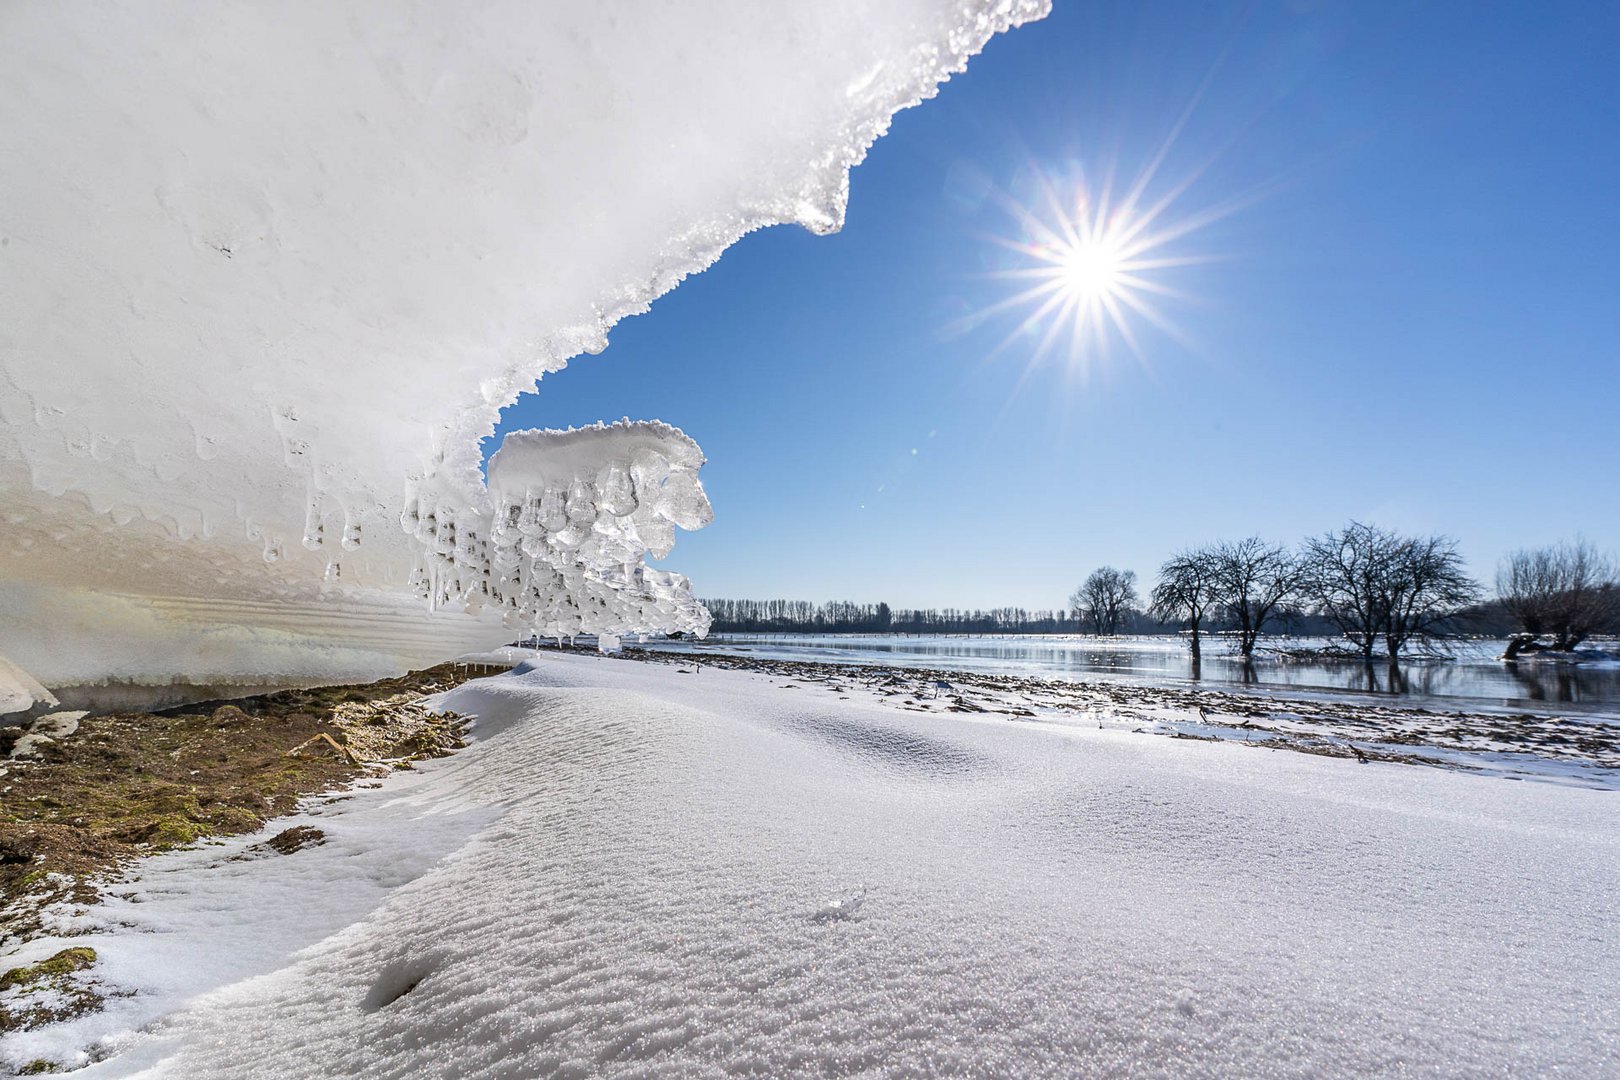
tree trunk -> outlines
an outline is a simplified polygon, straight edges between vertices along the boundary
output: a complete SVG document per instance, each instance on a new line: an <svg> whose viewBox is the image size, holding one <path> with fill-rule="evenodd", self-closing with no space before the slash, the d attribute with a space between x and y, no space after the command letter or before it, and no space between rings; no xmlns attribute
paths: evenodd
<svg viewBox="0 0 1620 1080"><path fill-rule="evenodd" d="M1504 661L1513 661L1522 653L1530 650L1536 640L1536 635L1526 633L1515 635L1509 639L1508 645L1502 657Z"/></svg>

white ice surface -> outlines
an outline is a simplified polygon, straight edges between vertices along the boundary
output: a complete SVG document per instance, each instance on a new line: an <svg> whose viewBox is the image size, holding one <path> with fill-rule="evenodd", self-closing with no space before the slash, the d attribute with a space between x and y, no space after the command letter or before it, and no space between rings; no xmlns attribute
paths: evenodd
<svg viewBox="0 0 1620 1080"><path fill-rule="evenodd" d="M443 704L479 715L475 745L403 782L329 807L318 821L335 839L323 847L202 872L215 850L158 859L110 912L134 927L91 939L111 975L150 993L114 1005L127 1020L188 1006L140 1035L96 1019L11 1039L7 1060L68 1055L99 1035L120 1052L83 1075L199 1078L831 1075L1594 1077L1620 1075L1620 960L1612 938L1620 901L1620 837L1612 793L1004 719L926 716L812 692L760 675L549 654L523 674L467 683Z"/></svg>
<svg viewBox="0 0 1620 1080"><path fill-rule="evenodd" d="M48 707L57 704L56 698L31 675L4 657L0 655L0 716L12 713L19 713L29 709L37 703Z"/></svg>
<svg viewBox="0 0 1620 1080"><path fill-rule="evenodd" d="M266 682L256 664L284 677L376 676L419 662L424 639L396 618L443 537L400 522L410 500L430 492L438 525L487 534L479 445L506 404L582 351L600 351L609 327L711 263L746 231L781 222L829 232L842 223L849 172L898 111L929 96L996 32L1045 12L1045 0L830 0L809 4L719 0L565 5L496 0L471 7L418 0L353 0L285 6L233 0L194 5L15 0L0 6L0 651L51 687L114 681ZM88 649L86 628L58 616L89 600L156 606L119 619ZM501 615L447 631L435 660L502 641Z"/></svg>

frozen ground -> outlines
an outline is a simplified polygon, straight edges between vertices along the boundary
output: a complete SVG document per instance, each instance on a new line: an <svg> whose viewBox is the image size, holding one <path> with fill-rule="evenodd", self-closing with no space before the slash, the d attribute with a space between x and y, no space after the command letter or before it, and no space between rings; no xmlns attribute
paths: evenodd
<svg viewBox="0 0 1620 1080"><path fill-rule="evenodd" d="M1156 685L1105 679L1041 678L969 671L809 662L708 651L701 656L632 649L623 655L646 662L757 672L775 677L781 689L830 693L845 701L862 700L925 715L987 714L1016 719L1214 741L1240 742L1249 749L1296 751L1362 761L1377 760L1466 770L1528 780L1620 789L1620 714L1596 712L1560 712L1557 705L1526 713L1503 710L1468 711L1386 697L1246 688L1234 691L1198 686Z"/></svg>
<svg viewBox="0 0 1620 1080"><path fill-rule="evenodd" d="M1394 684L1382 658L1370 669L1357 661L1323 657L1322 651L1345 647L1341 638L1274 636L1263 637L1253 666L1245 666L1228 639L1212 634L1206 642L1200 678L1193 679L1187 643L1178 635L1100 637L1088 635L983 635L751 634L721 633L702 641L656 640L648 647L669 652L727 653L764 659L926 668L985 674L1080 680L1102 679L1156 687L1239 689L1296 696L1304 694L1361 695L1449 709L1534 711L1561 710L1620 717L1620 641L1605 638L1583 653L1581 664L1561 663L1546 657L1506 665L1498 659L1508 644L1505 639L1465 639L1436 641L1437 657L1414 650Z"/></svg>
<svg viewBox="0 0 1620 1080"><path fill-rule="evenodd" d="M139 991L97 1018L12 1038L4 1059L66 1058L96 1042L95 1076L235 1077L636 1075L1433 1076L1620 1075L1620 962L1612 938L1620 895L1620 836L1611 792L1146 736L1125 727L1021 722L979 714L920 715L885 700L813 692L767 674L547 654L527 673L471 683L447 696L445 707L477 713L479 742L453 758L314 810L330 841L289 855L225 862L249 841L153 860L123 900L82 919L109 981Z"/></svg>

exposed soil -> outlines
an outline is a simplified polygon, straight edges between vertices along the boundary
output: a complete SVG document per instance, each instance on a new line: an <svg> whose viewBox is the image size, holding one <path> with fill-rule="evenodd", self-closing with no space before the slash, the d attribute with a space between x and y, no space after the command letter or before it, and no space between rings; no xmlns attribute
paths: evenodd
<svg viewBox="0 0 1620 1080"><path fill-rule="evenodd" d="M481 665L448 664L371 684L284 691L225 703L209 703L156 713L111 713L49 728L57 736L29 742L29 759L5 757L28 731L8 728L0 748L0 951L39 935L43 909L56 903L92 904L98 887L142 856L220 836L249 832L295 810L303 797L452 752L463 745L464 717L429 712L420 701L470 679L506 670ZM51 969L17 968L0 974L0 1033L76 1014L99 1003L89 971L96 957L88 950L69 950L45 962ZM258 846L283 855L325 840L316 829L288 829Z"/></svg>

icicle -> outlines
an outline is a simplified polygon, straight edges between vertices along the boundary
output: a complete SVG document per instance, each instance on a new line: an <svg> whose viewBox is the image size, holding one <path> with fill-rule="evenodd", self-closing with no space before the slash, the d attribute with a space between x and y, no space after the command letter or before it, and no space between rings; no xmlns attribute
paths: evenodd
<svg viewBox="0 0 1620 1080"><path fill-rule="evenodd" d="M621 517L631 514L637 506L633 483L628 471L617 463L611 463L599 473L597 484L601 509L612 515Z"/></svg>

